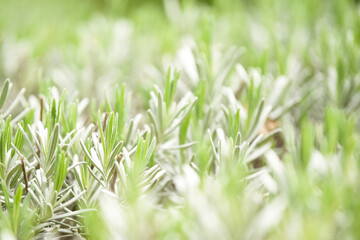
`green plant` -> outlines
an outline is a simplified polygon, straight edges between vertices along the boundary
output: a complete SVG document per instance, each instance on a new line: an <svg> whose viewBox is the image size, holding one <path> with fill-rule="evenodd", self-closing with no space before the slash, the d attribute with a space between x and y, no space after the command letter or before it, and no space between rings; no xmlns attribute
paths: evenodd
<svg viewBox="0 0 360 240"><path fill-rule="evenodd" d="M242 1L222 0L205 1L185 0L158 1L155 5L148 1L137 5L137 1L118 4L113 1L62 2L36 0L31 2L0 0L0 79L7 79L0 84L0 239L294 239L356 239L360 238L359 170L359 93L360 33L359 2L353 0L303 1L267 0Z"/></svg>

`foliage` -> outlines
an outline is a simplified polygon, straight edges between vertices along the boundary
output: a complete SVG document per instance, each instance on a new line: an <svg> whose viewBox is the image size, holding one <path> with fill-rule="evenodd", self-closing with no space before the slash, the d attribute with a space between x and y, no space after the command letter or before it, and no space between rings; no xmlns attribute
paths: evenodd
<svg viewBox="0 0 360 240"><path fill-rule="evenodd" d="M25 1L4 1L0 2L0 79L4 79L0 91L0 239L50 239L54 238L97 239L360 239L359 166L360 148L359 144L360 80L360 20L358 2L349 0L294 1L276 0L235 1L229 0L198 1L192 0L140 1L65 1L61 2L37 0L31 3L38 7L29 7Z"/></svg>

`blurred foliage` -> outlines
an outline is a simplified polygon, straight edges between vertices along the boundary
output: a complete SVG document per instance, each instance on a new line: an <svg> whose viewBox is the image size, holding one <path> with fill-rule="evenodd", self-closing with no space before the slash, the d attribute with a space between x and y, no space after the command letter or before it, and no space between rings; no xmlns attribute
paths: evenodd
<svg viewBox="0 0 360 240"><path fill-rule="evenodd" d="M0 0L0 191L0 239L56 238L120 239L359 239L360 205L359 127L360 101L360 4L353 0L120 0L32 0Z"/></svg>

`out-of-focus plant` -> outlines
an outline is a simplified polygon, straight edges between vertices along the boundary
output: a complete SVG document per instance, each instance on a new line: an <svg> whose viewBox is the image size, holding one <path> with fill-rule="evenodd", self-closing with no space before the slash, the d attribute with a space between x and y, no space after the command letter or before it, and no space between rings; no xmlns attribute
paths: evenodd
<svg viewBox="0 0 360 240"><path fill-rule="evenodd" d="M359 49L360 33L359 2L352 0L304 1L264 0L245 1L215 0L211 1L169 0L152 3L144 1L93 1L60 2L36 0L30 3L5 0L0 2L0 79L12 78L2 82L0 92L0 239L47 239L51 238L104 239L359 239L359 150Z"/></svg>

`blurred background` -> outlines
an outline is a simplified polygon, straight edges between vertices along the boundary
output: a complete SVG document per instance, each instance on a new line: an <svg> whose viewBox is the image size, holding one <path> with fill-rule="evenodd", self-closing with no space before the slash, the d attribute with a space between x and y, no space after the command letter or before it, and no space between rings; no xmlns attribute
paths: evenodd
<svg viewBox="0 0 360 240"><path fill-rule="evenodd" d="M358 1L352 0L272 0L150 0L97 0L59 1L37 0L32 1L18 0L1 0L0 5L0 82L10 77L18 88L26 87L28 95L41 93L54 84L71 92L77 92L82 97L103 98L105 89L112 85L124 82L139 95L139 100L145 101L149 87L159 82L170 63L183 70L182 76L200 76L200 78L212 78L208 73L201 75L200 69L189 66L189 56L194 58L198 67L200 58L214 72L216 68L216 61L221 62L222 57L236 48L241 50L241 57L235 60L246 69L255 68L276 78L282 75L286 75L302 83L311 81L325 86L324 92L318 92L319 96L325 95L331 81L323 80L330 76L333 68L350 76L354 76L360 63L359 50L360 26Z"/></svg>

